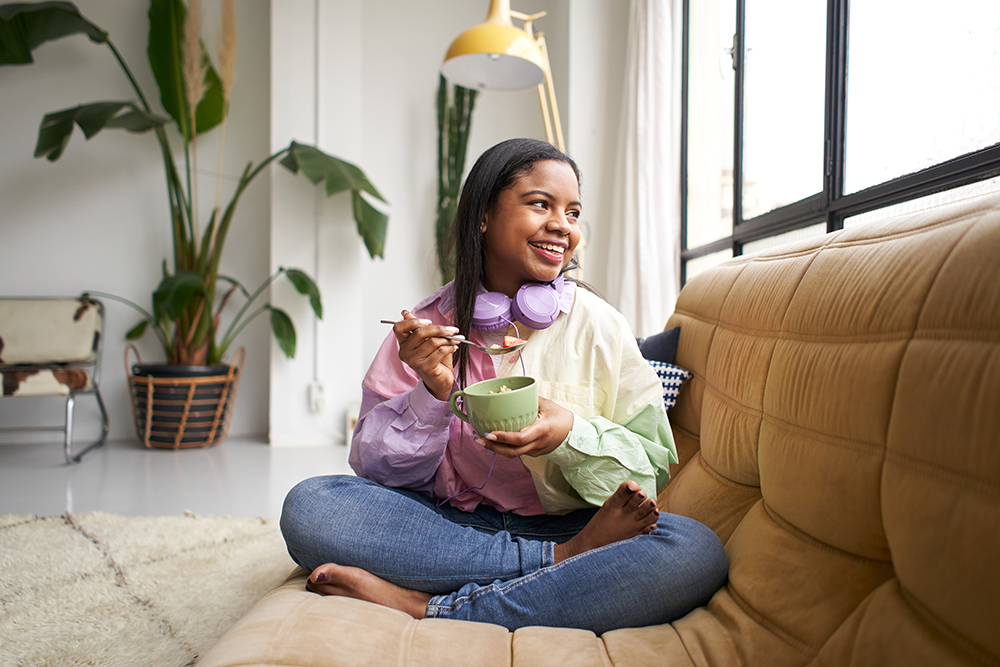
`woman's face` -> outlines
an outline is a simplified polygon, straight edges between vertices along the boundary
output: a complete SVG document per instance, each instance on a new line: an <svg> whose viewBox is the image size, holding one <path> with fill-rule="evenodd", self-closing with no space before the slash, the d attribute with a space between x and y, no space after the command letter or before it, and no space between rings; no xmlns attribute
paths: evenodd
<svg viewBox="0 0 1000 667"><path fill-rule="evenodd" d="M579 220L582 208L576 174L569 164L552 160L539 161L501 194L493 210L488 212L482 226L485 248L484 278L486 290L502 292L512 297L525 282L545 282L554 280L569 262L580 240Z"/></svg>

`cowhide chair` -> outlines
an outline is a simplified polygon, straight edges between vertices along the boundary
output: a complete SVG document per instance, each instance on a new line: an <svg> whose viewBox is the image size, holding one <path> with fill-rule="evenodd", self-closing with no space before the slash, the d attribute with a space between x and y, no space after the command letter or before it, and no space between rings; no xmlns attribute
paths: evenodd
<svg viewBox="0 0 1000 667"><path fill-rule="evenodd" d="M10 397L66 396L64 426L3 427L0 431L60 431L64 433L64 455L67 463L77 463L88 451L103 444L109 431L108 417L99 389L104 318L104 310L101 303L89 297L73 298L0 298L0 376L2 380L2 395L5 401ZM94 394L101 416L101 432L99 438L73 454L73 419L75 399L78 394Z"/></svg>

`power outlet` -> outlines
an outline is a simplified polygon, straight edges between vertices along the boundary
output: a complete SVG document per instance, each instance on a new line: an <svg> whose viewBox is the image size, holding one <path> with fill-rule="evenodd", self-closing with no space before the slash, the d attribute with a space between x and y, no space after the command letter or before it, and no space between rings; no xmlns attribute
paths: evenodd
<svg viewBox="0 0 1000 667"><path fill-rule="evenodd" d="M308 387L308 398L309 410L314 413L322 412L325 402L325 389L323 384L318 381L313 381Z"/></svg>

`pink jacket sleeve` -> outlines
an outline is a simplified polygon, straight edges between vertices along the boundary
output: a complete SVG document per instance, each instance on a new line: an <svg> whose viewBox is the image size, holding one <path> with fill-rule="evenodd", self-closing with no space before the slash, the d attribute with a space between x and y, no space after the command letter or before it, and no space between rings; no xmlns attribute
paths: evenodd
<svg viewBox="0 0 1000 667"><path fill-rule="evenodd" d="M349 461L352 468L358 475L387 486L429 491L433 490L435 475L447 450L450 423L454 417L447 402L440 401L431 395L414 371L398 359L398 342L391 332L383 342L364 379L359 422L354 431ZM442 319L434 305L423 309L419 305L414 314L434 320Z"/></svg>
<svg viewBox="0 0 1000 667"><path fill-rule="evenodd" d="M351 467L358 475L391 487L399 487L430 492L433 488L435 475L447 447L450 423L453 417L448 403L439 401L427 391L421 381L410 390L388 399L379 395L366 386L363 390L361 417L355 429L349 460Z"/></svg>

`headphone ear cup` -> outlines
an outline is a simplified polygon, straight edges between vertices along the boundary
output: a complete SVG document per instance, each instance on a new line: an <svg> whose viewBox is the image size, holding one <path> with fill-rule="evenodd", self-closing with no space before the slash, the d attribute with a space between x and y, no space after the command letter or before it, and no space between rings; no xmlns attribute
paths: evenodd
<svg viewBox="0 0 1000 667"><path fill-rule="evenodd" d="M513 314L517 320L534 329L544 329L551 325L560 314L560 291L550 283L527 283L520 288L515 296L511 309Z"/></svg>
<svg viewBox="0 0 1000 667"><path fill-rule="evenodd" d="M484 292L477 295L473 316L473 327L480 331L494 331L506 327L512 319L511 299L501 292Z"/></svg>

